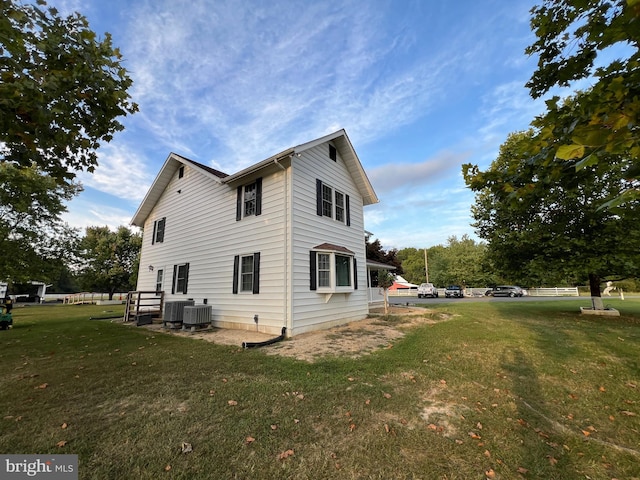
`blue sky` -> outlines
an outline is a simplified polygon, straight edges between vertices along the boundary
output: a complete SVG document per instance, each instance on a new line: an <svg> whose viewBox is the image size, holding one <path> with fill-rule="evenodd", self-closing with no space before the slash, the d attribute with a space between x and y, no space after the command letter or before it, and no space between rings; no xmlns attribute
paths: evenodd
<svg viewBox="0 0 640 480"><path fill-rule="evenodd" d="M64 218L71 226L82 228L91 225L127 225L170 151L231 174L285 149L345 127L381 202L365 208L365 228L387 248L428 247L445 243L450 236L474 235L469 211L475 197L464 185L460 166L468 161L487 168L510 131L526 129L535 115L543 112L543 100L533 101L524 85L535 68L535 59L525 56L524 49L535 39L529 27L529 11L535 0L405 0L371 1L169 0L131 0L85 1L50 0L49 4L64 13L78 11L87 17L91 28L101 36L109 31L135 84L130 92L141 112L121 120L126 129L99 150L99 165L94 174L79 174L85 192L70 202Z"/></svg>

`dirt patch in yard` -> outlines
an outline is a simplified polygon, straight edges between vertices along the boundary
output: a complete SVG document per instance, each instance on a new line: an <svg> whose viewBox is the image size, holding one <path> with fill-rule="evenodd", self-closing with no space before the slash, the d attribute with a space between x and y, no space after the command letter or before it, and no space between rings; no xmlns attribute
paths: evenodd
<svg viewBox="0 0 640 480"><path fill-rule="evenodd" d="M354 358L369 354L380 349L391 348L396 341L404 336L407 330L418 325L431 324L449 320L451 316L440 314L428 309L395 306L390 308L386 316L383 309L372 309L368 318L329 329L305 333L262 348L264 352L270 355L278 355L291 357L301 360L312 362L324 357L339 356ZM146 327L156 330L178 335L205 340L213 343L242 346L243 342L261 342L273 338L273 336L258 332L222 329L211 329L193 332L169 331L162 329L159 325L155 324Z"/></svg>

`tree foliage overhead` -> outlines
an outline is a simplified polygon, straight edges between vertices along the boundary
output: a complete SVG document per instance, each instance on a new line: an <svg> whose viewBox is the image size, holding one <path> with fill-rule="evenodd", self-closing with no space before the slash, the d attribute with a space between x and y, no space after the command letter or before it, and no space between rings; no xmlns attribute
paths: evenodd
<svg viewBox="0 0 640 480"><path fill-rule="evenodd" d="M618 212L600 207L619 195L628 185L625 175L631 161L627 157L616 155L606 156L608 168L605 173L595 166L586 166L576 171L574 161L565 163L565 169L572 174L557 174L554 163L532 163L528 152L535 148L535 133L531 131L512 134L501 147L499 156L486 172L480 172L477 167L465 166L464 172L466 184L478 194L472 210L477 234L488 242L488 256L499 273L514 276L525 285L550 285L567 282L581 284L589 279L593 296L599 296L600 279L618 279L640 275L640 200L632 200ZM517 202L509 202L508 198L513 190L527 191Z"/></svg>
<svg viewBox="0 0 640 480"><path fill-rule="evenodd" d="M60 183L74 178L73 170L85 170L92 172L97 163L96 150L102 142L110 141L114 132L124 129L116 118L137 111L137 106L131 102L127 90L133 84L122 64L120 52L112 46L111 37L107 32L103 40L98 40L95 33L90 30L86 18L77 13L62 19L55 8L47 8L45 2L38 0L37 5L16 0L0 0L0 161L28 168L34 165Z"/></svg>
<svg viewBox="0 0 640 480"><path fill-rule="evenodd" d="M78 193L79 187L73 184L59 184L52 178L35 167L19 168L9 163L0 161L0 279L15 282L25 282L30 280L49 281L58 275L66 260L71 260L78 234L59 219L59 215L66 210L64 202L69 200Z"/></svg>
<svg viewBox="0 0 640 480"><path fill-rule="evenodd" d="M529 162L549 164L553 167L552 174L568 177L581 168L595 167L600 175L608 171L610 155L621 155L631 159L622 175L630 181L620 195L610 200L606 206L616 206L639 197L640 153L640 0L545 0L532 10L531 26L538 39L525 51L530 55L538 55L538 66L527 85L533 97L537 98L549 92L554 86L567 87L575 80L590 79L593 84L588 90L577 92L568 103L555 96L547 101L547 112L532 123L536 130ZM611 53L611 46L624 51L624 57L602 65L603 52ZM527 191L513 191L512 199L525 195Z"/></svg>
<svg viewBox="0 0 640 480"><path fill-rule="evenodd" d="M132 232L129 228L121 226L114 232L107 227L87 227L85 236L80 243L82 262L80 277L81 284L86 290L104 291L108 292L110 300L116 291L129 291L135 288L138 269L139 255L142 243L141 234Z"/></svg>

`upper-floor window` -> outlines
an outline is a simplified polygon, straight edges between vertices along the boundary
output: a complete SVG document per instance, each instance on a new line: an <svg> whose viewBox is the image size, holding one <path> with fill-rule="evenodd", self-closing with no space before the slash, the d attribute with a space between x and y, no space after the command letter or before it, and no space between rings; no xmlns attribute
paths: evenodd
<svg viewBox="0 0 640 480"><path fill-rule="evenodd" d="M318 179L316 180L317 210L317 215L332 218L339 222L350 226L350 199L349 195L342 193Z"/></svg>
<svg viewBox="0 0 640 480"><path fill-rule="evenodd" d="M166 217L161 218L161 219L154 221L154 226L152 240L152 244L158 243L162 243L164 240L165 227L166 221Z"/></svg>
<svg viewBox="0 0 640 480"><path fill-rule="evenodd" d="M237 188L237 197L236 220L240 220L245 217L261 215L262 197L262 177L253 182Z"/></svg>

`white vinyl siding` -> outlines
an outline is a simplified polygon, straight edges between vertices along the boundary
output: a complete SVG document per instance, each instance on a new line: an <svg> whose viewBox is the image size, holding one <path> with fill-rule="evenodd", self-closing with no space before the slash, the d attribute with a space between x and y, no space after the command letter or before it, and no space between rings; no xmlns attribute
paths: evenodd
<svg viewBox="0 0 640 480"><path fill-rule="evenodd" d="M310 252L317 246L326 242L344 247L353 252L357 270L351 274L352 282L358 275L359 285L366 285L366 268L362 198L339 155L336 162L328 158L326 143L305 151L300 158L294 159L292 169L292 216L291 220L292 236L291 265L292 311L291 315L295 322L293 335L325 326L365 318L368 313L368 300L366 288L355 289L355 285L345 288L344 292L323 293L319 286L321 270L317 270L318 290L310 290ZM323 215L318 216L317 199L317 180L350 198L350 226Z"/></svg>
<svg viewBox="0 0 640 480"><path fill-rule="evenodd" d="M146 220L137 290L154 290L156 285L156 274L148 269L149 265L165 270L167 278L164 285L165 301L185 299L183 294L171 294L171 276L174 265L189 263L188 296L198 304L206 300L212 307L212 317L215 322L248 323L254 328L253 316L259 313L259 328L279 333L283 325L284 307L285 259L283 241L285 210L284 204L285 172L281 171L263 177L262 215L243 218L239 223L235 221L237 185L231 186L219 183L194 169L190 169L189 174L178 181L178 171ZM260 252L260 295L244 295L241 303L232 292L233 258L237 255L244 255L250 252ZM151 247L151 239L147 232L153 232L153 220L165 216L169 220L163 243ZM256 182L250 179L240 186Z"/></svg>

